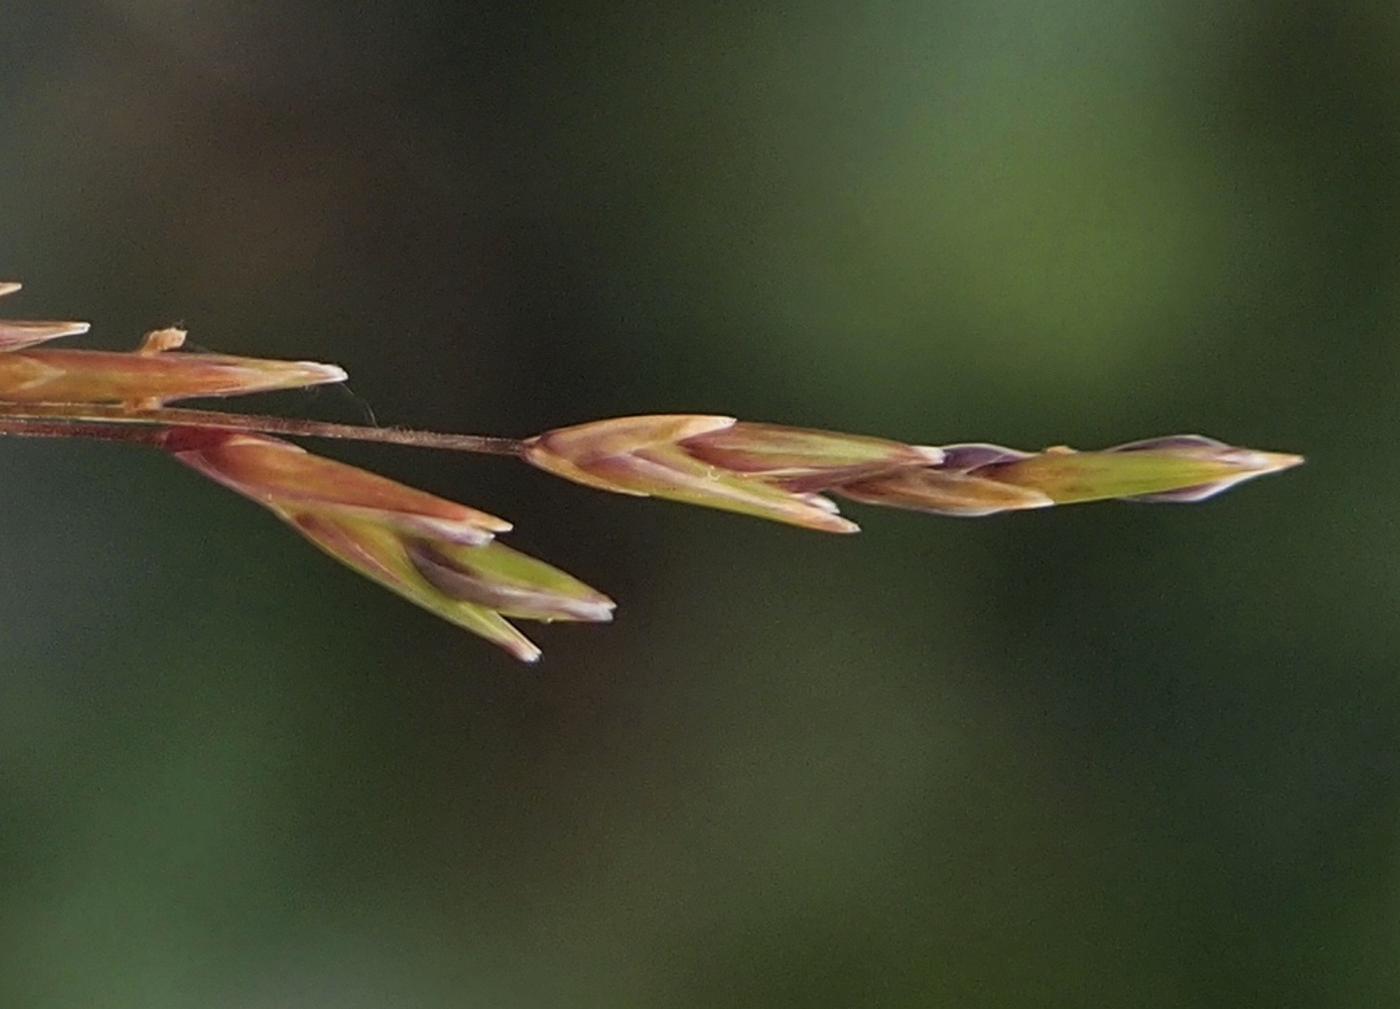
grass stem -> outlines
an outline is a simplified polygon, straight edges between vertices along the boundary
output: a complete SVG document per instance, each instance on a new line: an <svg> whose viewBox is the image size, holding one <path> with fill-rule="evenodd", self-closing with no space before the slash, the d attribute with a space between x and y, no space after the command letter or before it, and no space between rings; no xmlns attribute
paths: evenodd
<svg viewBox="0 0 1400 1009"><path fill-rule="evenodd" d="M0 436L99 438L103 440L142 442L153 440L136 434L135 428L185 426L299 437L349 440L503 456L520 456L524 444L516 438L450 434L393 427L375 427L270 416L175 408L133 410L120 405L86 404L0 404Z"/></svg>

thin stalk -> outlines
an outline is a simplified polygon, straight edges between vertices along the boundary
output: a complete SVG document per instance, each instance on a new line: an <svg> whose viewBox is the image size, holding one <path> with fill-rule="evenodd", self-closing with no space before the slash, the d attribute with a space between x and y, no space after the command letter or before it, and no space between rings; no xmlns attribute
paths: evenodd
<svg viewBox="0 0 1400 1009"><path fill-rule="evenodd" d="M90 404L0 404L0 435L47 437L99 437L109 440L143 441L151 439L109 433L113 424L122 428L183 426L301 437L347 440L505 456L520 456L524 442L514 438L450 434L391 427L383 428L261 415L251 415L177 408L134 410L118 405ZM70 430L82 427L82 433L58 434L59 426ZM55 420L61 424L32 426L34 421Z"/></svg>
<svg viewBox="0 0 1400 1009"><path fill-rule="evenodd" d="M72 423L63 421L17 420L0 417L0 436L40 438L65 438L124 442L128 443L157 445L162 431L158 428L141 428L100 423Z"/></svg>

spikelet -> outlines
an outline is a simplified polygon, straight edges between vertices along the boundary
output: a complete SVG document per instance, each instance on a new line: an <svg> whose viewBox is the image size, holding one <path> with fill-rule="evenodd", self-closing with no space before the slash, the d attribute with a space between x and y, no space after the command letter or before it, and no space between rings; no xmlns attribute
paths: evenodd
<svg viewBox="0 0 1400 1009"><path fill-rule="evenodd" d="M523 457L535 466L574 481L605 490L640 496L653 496L766 518L820 531L846 533L858 531L856 524L838 515L836 505L818 492L843 483L909 467L922 467L941 460L941 451L882 439L739 421L729 417L698 415L663 415L616 418L548 432L527 441Z"/></svg>
<svg viewBox="0 0 1400 1009"><path fill-rule="evenodd" d="M1191 503L1206 500L1244 481L1296 466L1303 461L1301 456L1239 448L1200 435L1176 435L1129 443L1098 451L1079 452L1061 446L1033 454L986 444L946 445L943 464L922 470L909 470L843 485L836 492L855 501L948 515L979 516L1011 510L1115 499L1159 503Z"/></svg>
<svg viewBox="0 0 1400 1009"><path fill-rule="evenodd" d="M535 662L540 650L505 618L512 617L539 621L606 621L612 619L613 600L559 570L493 541L494 536L511 528L504 520L400 484L352 466L319 457L285 441L261 435L178 427L165 430L160 446L185 465L264 506L328 554L389 590L453 623L495 643L523 661Z"/></svg>
<svg viewBox="0 0 1400 1009"><path fill-rule="evenodd" d="M346 372L336 365L209 354L168 354L184 344L185 331L167 328L149 333L139 349L131 353L40 348L34 346L61 337L86 333L90 326L84 322L41 322L0 320L0 402L32 404L117 403L150 410L170 401L200 397L223 397L345 381ZM21 284L0 281L0 297L20 289Z"/></svg>

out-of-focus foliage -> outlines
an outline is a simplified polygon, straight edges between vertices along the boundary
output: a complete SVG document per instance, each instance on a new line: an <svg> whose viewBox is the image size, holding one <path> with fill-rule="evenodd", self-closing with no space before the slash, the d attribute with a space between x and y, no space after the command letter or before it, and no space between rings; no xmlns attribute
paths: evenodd
<svg viewBox="0 0 1400 1009"><path fill-rule="evenodd" d="M514 520L512 542L627 603L606 634L542 630L548 660L530 672L306 551L287 528L157 456L107 446L2 443L0 494L0 1004L31 1007L896 1006L1376 1007L1398 997L1400 563L1395 466L1400 263L1400 16L1386 4L914 3L777 5L251 4L80 0L7 9L0 41L0 275L27 281L18 314L94 321L85 345L123 350L154 326L185 324L193 341L228 354L338 361L356 390L284 394L268 406L322 416L521 435L623 413L706 412L933 444L1098 445L1177 430L1306 453L1308 467L1195 507L1046 509L970 523L850 506L864 532L836 538L577 488L507 462L346 446L336 456Z"/></svg>

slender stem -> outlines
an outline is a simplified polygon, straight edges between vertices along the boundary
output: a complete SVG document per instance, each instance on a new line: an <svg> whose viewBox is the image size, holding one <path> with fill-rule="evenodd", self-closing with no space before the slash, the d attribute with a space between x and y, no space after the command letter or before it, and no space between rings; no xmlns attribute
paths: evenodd
<svg viewBox="0 0 1400 1009"><path fill-rule="evenodd" d="M140 428L129 426L118 426L102 423L74 423L63 421L14 420L0 417L0 436L90 439L145 444L159 444L161 428Z"/></svg>
<svg viewBox="0 0 1400 1009"><path fill-rule="evenodd" d="M51 437L100 437L110 440L142 441L151 439L112 433L113 424L123 428L154 426L185 426L305 437L352 440L495 455L519 456L523 450L523 441L502 437L448 434L400 428L382 428L281 417L174 408L134 410L118 405L90 404L0 404L0 435ZM61 424L33 425L39 420L55 420ZM57 433L60 427L71 433Z"/></svg>

